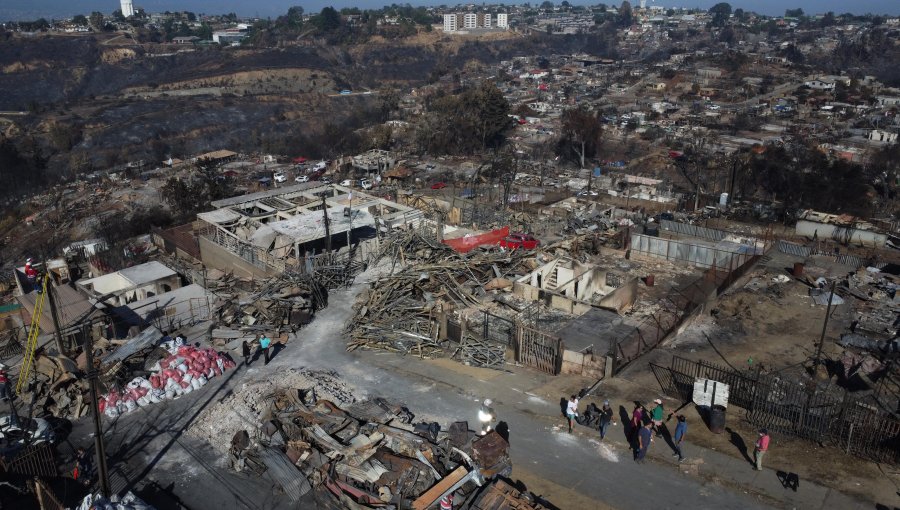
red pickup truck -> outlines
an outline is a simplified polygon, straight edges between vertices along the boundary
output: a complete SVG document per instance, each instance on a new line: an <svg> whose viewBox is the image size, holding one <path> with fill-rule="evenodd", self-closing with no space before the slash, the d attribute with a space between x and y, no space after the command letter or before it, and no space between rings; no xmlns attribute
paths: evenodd
<svg viewBox="0 0 900 510"><path fill-rule="evenodd" d="M502 248L515 249L520 248L529 250L537 248L540 244L540 240L537 239L530 235L522 233L514 233L502 239L499 244Z"/></svg>

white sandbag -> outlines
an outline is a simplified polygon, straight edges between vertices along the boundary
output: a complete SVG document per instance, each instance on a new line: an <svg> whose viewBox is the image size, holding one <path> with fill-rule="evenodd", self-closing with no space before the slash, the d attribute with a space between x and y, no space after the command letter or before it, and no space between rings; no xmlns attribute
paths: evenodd
<svg viewBox="0 0 900 510"><path fill-rule="evenodd" d="M215 372L213 368L210 368L205 376L209 379L215 377Z"/></svg>
<svg viewBox="0 0 900 510"><path fill-rule="evenodd" d="M183 388L183 393L186 394L192 392L194 388L190 385L186 386L188 387Z"/></svg>
<svg viewBox="0 0 900 510"><path fill-rule="evenodd" d="M153 388L151 383L148 379L142 378L141 377L140 386L142 388L144 388L149 390Z"/></svg>
<svg viewBox="0 0 900 510"><path fill-rule="evenodd" d="M148 405L152 402L150 402L150 398L148 396L144 396L139 398L136 402L136 403L139 407L143 407Z"/></svg>
<svg viewBox="0 0 900 510"><path fill-rule="evenodd" d="M224 361L221 357L217 357L216 360L217 365L221 371L224 371Z"/></svg>
<svg viewBox="0 0 900 510"><path fill-rule="evenodd" d="M152 365L149 370L154 373L157 373L161 371L161 367L159 361L158 361Z"/></svg>
<svg viewBox="0 0 900 510"><path fill-rule="evenodd" d="M200 382L201 386L207 384L208 380L208 378L202 375L195 380L198 380Z"/></svg>
<svg viewBox="0 0 900 510"><path fill-rule="evenodd" d="M165 392L165 399L170 400L174 399L176 396L176 392L174 388L170 388L172 389L167 389Z"/></svg>
<svg viewBox="0 0 900 510"><path fill-rule="evenodd" d="M149 393L145 398L150 402L148 403L154 404L158 403L162 400L164 400L158 395L153 393ZM164 397L165 393L163 393Z"/></svg>
<svg viewBox="0 0 900 510"><path fill-rule="evenodd" d="M176 368L183 374L187 372L188 372L188 368L186 364L183 362L176 366Z"/></svg>
<svg viewBox="0 0 900 510"><path fill-rule="evenodd" d="M127 410L126 412L131 412L137 409L137 405L135 401L133 400L129 400L124 402Z"/></svg>
<svg viewBox="0 0 900 510"><path fill-rule="evenodd" d="M104 414L110 418L116 418L120 415L119 411L116 406L107 406L104 412Z"/></svg>
<svg viewBox="0 0 900 510"><path fill-rule="evenodd" d="M140 387L140 383L139 378L134 378L136 379L131 380L126 386L128 390L136 389L136 388Z"/></svg>

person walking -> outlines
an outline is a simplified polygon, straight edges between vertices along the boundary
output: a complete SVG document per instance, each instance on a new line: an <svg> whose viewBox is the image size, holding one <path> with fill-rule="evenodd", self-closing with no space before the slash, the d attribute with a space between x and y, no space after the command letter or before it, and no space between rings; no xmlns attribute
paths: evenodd
<svg viewBox="0 0 900 510"><path fill-rule="evenodd" d="M656 437L659 437L661 433L661 427L663 422L664 412L664 408L661 399L655 399L654 402L656 405L651 412L651 418L654 430Z"/></svg>
<svg viewBox="0 0 900 510"><path fill-rule="evenodd" d="M269 348L271 343L271 339L262 333L259 340L259 347L262 352L264 356L264 365L268 365L270 360L269 353Z"/></svg>
<svg viewBox="0 0 900 510"><path fill-rule="evenodd" d="M673 456L678 458L678 462L683 462L684 458L682 450L682 444L687 431L687 425L685 415L678 415L677 422L673 439L675 452Z"/></svg>
<svg viewBox="0 0 900 510"><path fill-rule="evenodd" d="M639 463L643 463L650 446L653 440L653 435L651 429L652 422L647 422L644 426L640 428L638 435L638 448L635 461Z"/></svg>
<svg viewBox="0 0 900 510"><path fill-rule="evenodd" d="M759 436L755 444L754 456L755 464L754 469L758 471L762 471L762 464L763 458L769 447L770 439L766 428L764 428L759 430Z"/></svg>
<svg viewBox="0 0 900 510"><path fill-rule="evenodd" d="M601 409L600 410L599 427L600 437L602 441L605 437L609 426L613 421L613 411L610 405L608 400L604 401Z"/></svg>
<svg viewBox="0 0 900 510"><path fill-rule="evenodd" d="M629 440L633 442L636 441L636 436L643 424L644 415L644 411L642 406L640 403L636 402L634 410L633 409L630 425L630 436Z"/></svg>
<svg viewBox="0 0 900 510"><path fill-rule="evenodd" d="M568 426L568 432L572 434L573 427L573 423L578 414L577 409L579 401L576 395L571 395L568 403L566 409L566 414Z"/></svg>
<svg viewBox="0 0 900 510"><path fill-rule="evenodd" d="M242 343L242 355L245 362L245 366L250 367L251 348L249 344L245 338Z"/></svg>

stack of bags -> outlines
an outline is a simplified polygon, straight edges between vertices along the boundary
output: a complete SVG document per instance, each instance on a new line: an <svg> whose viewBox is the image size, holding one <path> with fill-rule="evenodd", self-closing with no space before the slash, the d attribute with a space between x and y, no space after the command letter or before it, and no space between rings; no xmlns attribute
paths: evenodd
<svg viewBox="0 0 900 510"><path fill-rule="evenodd" d="M224 370L235 367L235 363L211 348L200 348L172 343L165 346L171 355L161 360L152 369L154 373L148 379L137 377L127 384L123 392L113 390L99 400L100 411L113 418L142 406L168 399L173 399L200 388L207 383L210 378L221 375Z"/></svg>

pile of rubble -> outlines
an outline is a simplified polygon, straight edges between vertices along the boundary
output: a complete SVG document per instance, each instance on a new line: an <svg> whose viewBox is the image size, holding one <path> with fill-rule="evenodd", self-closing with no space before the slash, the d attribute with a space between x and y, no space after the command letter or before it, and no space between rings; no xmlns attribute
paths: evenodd
<svg viewBox="0 0 900 510"><path fill-rule="evenodd" d="M240 292L226 296L226 301L219 311L219 324L233 329L262 332L281 328L295 330L311 321L315 312L327 306L328 292L324 284L307 275L293 275L289 273L284 273L278 277L266 281L251 292Z"/></svg>
<svg viewBox="0 0 900 510"><path fill-rule="evenodd" d="M35 360L34 371L27 387L28 391L22 393L24 403L36 409L57 417L66 418L74 420L90 413L89 382L78 375L82 372L74 360L64 356L58 356L38 355Z"/></svg>
<svg viewBox="0 0 900 510"><path fill-rule="evenodd" d="M227 448L221 438L231 436L235 430L259 428L262 424L259 419L267 405L268 400L284 387L302 388L313 393L318 397L344 405L353 404L356 400L353 389L344 383L334 372L317 370L291 368L278 371L275 375L263 380L245 383L241 388L222 400L220 404L206 411L198 417L187 431L189 435L203 439L216 448Z"/></svg>
<svg viewBox="0 0 900 510"><path fill-rule="evenodd" d="M409 508L421 510L452 501L455 508L476 509L499 508L541 509L535 498L496 478L511 474L508 442L494 430L481 437L469 430L466 422L454 422L446 432L436 422L412 425L413 415L404 407L381 399L351 403L342 408L329 400L317 398L315 388L301 389L293 388L274 391L261 399L258 414L249 418L259 426L239 428L233 436L228 454L231 467L237 471L258 476L264 473L276 483L293 505L321 508Z"/></svg>
<svg viewBox="0 0 900 510"><path fill-rule="evenodd" d="M424 357L443 356L443 348L440 344L436 318L438 313L480 306L493 299L492 292L512 287L513 279L530 270L523 262L530 256L520 249L510 252L494 250L490 251L474 251L464 255L448 252L441 260L408 266L397 272L380 277L360 297L355 306L355 316L348 322L347 333L350 338L348 351L363 347L407 354L411 352ZM430 248L419 248L416 253Z"/></svg>

